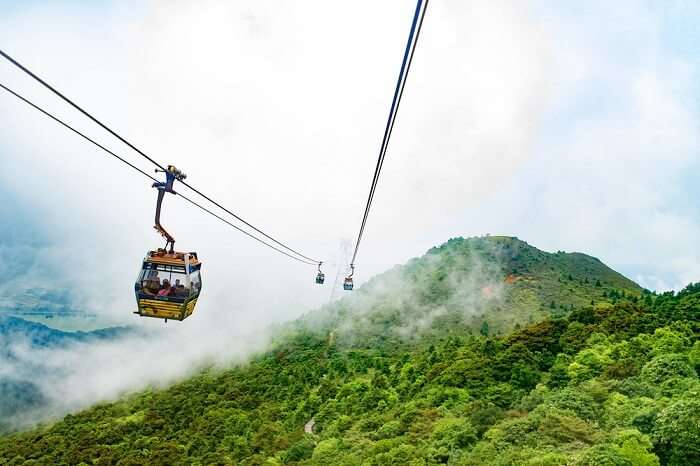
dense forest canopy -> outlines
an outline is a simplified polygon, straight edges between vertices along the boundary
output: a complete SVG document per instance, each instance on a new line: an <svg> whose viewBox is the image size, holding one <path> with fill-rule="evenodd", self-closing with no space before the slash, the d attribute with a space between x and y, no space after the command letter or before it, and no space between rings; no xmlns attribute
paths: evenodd
<svg viewBox="0 0 700 466"><path fill-rule="evenodd" d="M208 464L419 465L442 464L471 465L660 465L700 464L700 320L700 284L658 295L647 291L584 254L546 253L513 238L492 237L476 239L455 239L421 257L372 280L355 295L283 327L273 347L245 365L224 370L209 370L164 390L147 391L71 415L56 423L0 438L0 464Z"/></svg>

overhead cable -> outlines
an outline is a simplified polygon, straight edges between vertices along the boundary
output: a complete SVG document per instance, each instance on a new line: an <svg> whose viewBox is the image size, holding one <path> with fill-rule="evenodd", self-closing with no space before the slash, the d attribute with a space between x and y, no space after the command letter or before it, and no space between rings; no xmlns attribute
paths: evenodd
<svg viewBox="0 0 700 466"><path fill-rule="evenodd" d="M0 49L0 55L38 82L48 89L60 98L111 134L161 170L165 170L165 167L110 128L55 88L34 73L5 52ZM316 264L321 261L312 258L301 253L281 242L245 220L221 204L186 182L182 179L181 183L188 188L261 235L294 254L306 260Z"/></svg>
<svg viewBox="0 0 700 466"><path fill-rule="evenodd" d="M154 177L83 133L37 105L8 87L0 83L0 88L17 98L71 131L117 159L136 171L155 182L160 181ZM317 266L317 262L306 261L290 254L266 242L244 230L201 205L180 193L175 193L186 201L242 233L270 248L295 260L305 264Z"/></svg>
<svg viewBox="0 0 700 466"><path fill-rule="evenodd" d="M422 27L429 0L418 0L411 26L399 74L394 92L393 98L380 149L366 204L364 213L351 262L351 265L355 263L371 207L386 153L398 110L404 90L407 77L412 63L415 50Z"/></svg>

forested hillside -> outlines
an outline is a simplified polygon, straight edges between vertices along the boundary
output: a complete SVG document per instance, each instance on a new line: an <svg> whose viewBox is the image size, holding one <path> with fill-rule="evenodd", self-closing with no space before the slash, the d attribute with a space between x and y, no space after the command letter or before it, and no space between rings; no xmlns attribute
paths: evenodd
<svg viewBox="0 0 700 466"><path fill-rule="evenodd" d="M284 329L273 348L242 367L203 373L165 390L147 392L71 415L51 426L0 438L0 464L218 464L419 465L438 464L479 465L613 465L700 464L700 321L700 285L690 286L681 292L658 295L643 290L590 257L579 254L547 254L514 239L455 240L372 281L357 294L334 307L314 312ZM479 292L478 299L466 296L465 289Z"/></svg>
<svg viewBox="0 0 700 466"><path fill-rule="evenodd" d="M403 340L407 337L444 336L451 333L462 335L471 331L497 334L550 317L557 317L587 306L614 303L620 299L646 299L638 285L605 265L597 259L581 253L546 253L514 237L488 236L477 238L455 238L417 258L374 278L351 296L337 303L312 313L302 320L305 326L321 326L350 344L397 338Z"/></svg>

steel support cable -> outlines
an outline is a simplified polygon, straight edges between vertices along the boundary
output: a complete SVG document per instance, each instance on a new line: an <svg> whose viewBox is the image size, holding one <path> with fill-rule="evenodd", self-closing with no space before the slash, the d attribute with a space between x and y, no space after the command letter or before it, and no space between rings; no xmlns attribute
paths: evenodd
<svg viewBox="0 0 700 466"><path fill-rule="evenodd" d="M406 79L412 62L413 56L425 13L425 8L423 11L416 36L415 42L412 40L417 16L420 10L421 1L419 0L416 9L407 45L397 83L392 104L377 163L362 223L351 264L354 264L363 235L369 213L376 190L380 173L383 165L387 150L389 140L393 131L394 124L405 85ZM406 56L410 48L411 50L410 57L408 63L406 67ZM425 6L427 9L428 0L426 0ZM404 67L407 68L404 74Z"/></svg>
<svg viewBox="0 0 700 466"><path fill-rule="evenodd" d="M106 152L145 176L156 182L160 181L154 177L113 152L94 140L84 134L35 104L11 89L0 83L0 87L17 98L63 126Z"/></svg>
<svg viewBox="0 0 700 466"><path fill-rule="evenodd" d="M429 0L425 0L425 4L418 27L415 40L411 49L410 56L403 79L399 78L397 85L401 82L401 87L396 104L395 109L392 104L393 112L390 112L390 116L387 124L391 123L388 129L388 133L385 131L384 139L378 160L377 167L375 170L375 175L368 199L369 206L366 209L367 218L372 204L378 182L379 176L381 172L388 148L388 143L392 134L407 79L408 74L410 70L414 55L419 35L422 28L423 21ZM353 264L359 248L359 243L362 239L365 225L363 223L358 239L352 263ZM411 44L411 36L409 35L407 46ZM417 10L420 8L418 4ZM366 217L364 221L366 224Z"/></svg>
<svg viewBox="0 0 700 466"><path fill-rule="evenodd" d="M0 48L0 55L48 89L70 105L104 129L152 163L161 170L166 170L163 166L134 146L118 134L105 125L100 121L52 86L31 71L2 50Z"/></svg>
<svg viewBox="0 0 700 466"><path fill-rule="evenodd" d="M387 142L384 148L384 152L381 158L381 163L380 161L377 177L377 181L371 193L370 208L375 194L379 175L382 169L388 147L388 142L391 137L405 87L412 63L418 40L429 1L430 0L425 0L425 7L423 10L418 27L415 40L413 45L404 77L401 86L397 103L386 140Z"/></svg>
<svg viewBox="0 0 700 466"><path fill-rule="evenodd" d="M160 181L115 153L86 135L24 97L11 89L0 83L0 88L27 104L33 108L86 140L127 165L141 174L155 182ZM188 202L215 217L233 228L268 247L289 257L305 264L317 266L317 262L307 261L291 255L284 251L260 239L230 222L203 206L183 195L179 193L175 193Z"/></svg>
<svg viewBox="0 0 700 466"><path fill-rule="evenodd" d="M223 218L215 213L183 195L179 193L176 193L182 198L190 203L215 217L233 228L255 240L288 257L295 260L308 265L317 266L319 262L314 262L301 259L286 252L260 239Z"/></svg>
<svg viewBox="0 0 700 466"><path fill-rule="evenodd" d="M56 89L2 50L0 50L0 55L48 89L67 103L111 134L160 169L165 170L163 166L117 133L108 127L99 120ZM295 250L259 229L219 203L184 181L180 181L183 185L235 218L247 226L283 248L305 259L314 262L316 265L319 261L309 257Z"/></svg>
<svg viewBox="0 0 700 466"><path fill-rule="evenodd" d="M394 93L389 115L386 126L366 205L366 206L351 262L352 265L355 262L364 231L378 181L381 171L388 146L389 140L393 131L394 124L410 67L413 60L414 53L423 23L429 0L425 0L425 7L421 10L423 0L418 0L404 54Z"/></svg>
<svg viewBox="0 0 700 466"><path fill-rule="evenodd" d="M322 261L320 261L307 256L295 250L272 237L243 219L231 211L187 183L183 181L179 182L210 202L235 218L247 226L268 239L291 252L306 260L310 261L315 265Z"/></svg>
<svg viewBox="0 0 700 466"><path fill-rule="evenodd" d="M425 7L423 10L418 27L413 47L412 47L408 63L401 86L396 106L393 113L393 118L391 118L391 124L389 128L388 134L386 134L386 142L383 148L383 152L378 162L378 170L377 170L373 188L370 193L369 202L370 210L376 190L380 171L381 172L388 148L388 142L390 139L394 126L402 98L406 83L413 59L418 39L422 26L429 0L425 0ZM361 240L364 229L364 227L360 234L360 240ZM354 263L354 257L352 262Z"/></svg>

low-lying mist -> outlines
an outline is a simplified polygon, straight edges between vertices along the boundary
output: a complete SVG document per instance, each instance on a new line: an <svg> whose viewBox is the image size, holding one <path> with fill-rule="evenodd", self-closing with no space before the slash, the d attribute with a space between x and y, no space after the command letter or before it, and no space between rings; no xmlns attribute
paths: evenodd
<svg viewBox="0 0 700 466"><path fill-rule="evenodd" d="M34 405L3 420L2 424L12 429L20 429L105 401L109 401L146 388L163 388L207 368L221 369L245 363L253 356L268 349L280 327L268 324L253 328L240 325L241 313L216 312L209 309L181 322L163 324L161 320L137 318L128 332L113 339L101 339L57 345L35 345L28 336L0 335L0 379L31 383L38 393ZM308 328L333 332L340 344L351 345L383 333L402 341L409 341L428 333L436 321L458 317L461 322L482 315L487 308L497 306L503 299L503 275L498 261L485 261L481 255L461 250L455 255L436 249L421 257L378 276L344 298L305 315L300 322ZM490 254L499 254L494 248Z"/></svg>
<svg viewBox="0 0 700 466"><path fill-rule="evenodd" d="M40 397L36 407L15 414L1 423L14 428L22 428L37 422L57 417L102 401L113 400L128 393L149 387L163 388L202 369L210 367L224 367L246 361L252 354L265 349L270 340L270 331L263 330L245 335L238 335L222 328L218 331L208 329L205 336L197 331L197 324L172 329L173 325L157 330L139 331L113 340L69 343L65 345L40 347L31 344L24 338L0 342L0 347L6 350L0 356L0 378L22 382L31 382L38 390Z"/></svg>
<svg viewBox="0 0 700 466"><path fill-rule="evenodd" d="M481 324L484 313L503 305L506 296L503 283L505 275L503 265L504 249L499 243L475 238L466 241L460 238L432 250L422 257L410 260L407 264L395 267L371 279L351 296L304 316L303 321L312 328L332 331L336 342L342 345L352 345L361 344L369 338L390 338L404 342L422 338L436 329L451 325L474 327Z"/></svg>

